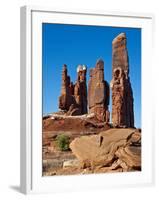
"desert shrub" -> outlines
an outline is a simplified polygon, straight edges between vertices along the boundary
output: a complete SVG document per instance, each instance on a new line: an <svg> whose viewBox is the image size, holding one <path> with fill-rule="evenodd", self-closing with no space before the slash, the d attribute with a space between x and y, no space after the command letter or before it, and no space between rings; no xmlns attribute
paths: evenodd
<svg viewBox="0 0 159 200"><path fill-rule="evenodd" d="M56 141L58 146L61 151L65 151L69 150L69 137L67 135L61 134L57 136Z"/></svg>

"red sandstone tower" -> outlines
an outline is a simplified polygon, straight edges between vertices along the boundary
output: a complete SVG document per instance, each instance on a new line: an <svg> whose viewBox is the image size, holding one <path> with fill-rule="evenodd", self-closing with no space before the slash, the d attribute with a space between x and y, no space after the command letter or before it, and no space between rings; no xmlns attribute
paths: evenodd
<svg viewBox="0 0 159 200"><path fill-rule="evenodd" d="M87 112L87 90L86 77L87 69L85 65L79 65L77 68L77 80L74 86L74 95L76 103L78 106L80 110L81 114L86 114Z"/></svg>
<svg viewBox="0 0 159 200"><path fill-rule="evenodd" d="M72 92L73 88L72 83L70 81L70 76L68 76L67 71L67 66L65 65L63 65L62 74L62 80L61 95L59 98L59 107L61 110L65 110L68 111L72 103L73 105L74 101L74 100L72 96Z"/></svg>
<svg viewBox="0 0 159 200"><path fill-rule="evenodd" d="M88 97L89 113L94 113L98 121L105 122L109 123L109 113L108 109L109 101L109 85L104 79L104 63L101 59L97 61L95 68L94 68L90 70L90 79L88 85Z"/></svg>
<svg viewBox="0 0 159 200"><path fill-rule="evenodd" d="M126 45L126 37L125 33L121 33L113 40L112 45L112 69L113 69L112 73L113 75L111 83L112 93L112 121L113 125L121 127L134 127L134 121L133 98L133 94L129 76L129 64L128 53Z"/></svg>
<svg viewBox="0 0 159 200"><path fill-rule="evenodd" d="M67 73L67 66L65 65L63 66L62 75L62 81L61 94L59 98L59 108L67 113L67 115L79 115L86 114L87 112L87 92L86 77L86 73L87 71L86 66L82 65L79 65L77 69L77 80L75 84L72 83Z"/></svg>

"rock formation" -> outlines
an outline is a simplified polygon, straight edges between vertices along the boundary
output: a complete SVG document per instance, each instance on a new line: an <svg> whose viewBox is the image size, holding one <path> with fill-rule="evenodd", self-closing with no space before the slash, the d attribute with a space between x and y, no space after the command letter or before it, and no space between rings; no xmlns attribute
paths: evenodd
<svg viewBox="0 0 159 200"><path fill-rule="evenodd" d="M125 33L121 33L113 40L112 45L112 59L113 77L111 82L112 94L112 121L113 125L121 127L134 127L134 120L133 99L133 94L129 76L129 64L128 53L126 45L126 37Z"/></svg>
<svg viewBox="0 0 159 200"><path fill-rule="evenodd" d="M141 170L141 133L136 129L124 129L110 129L106 131L101 132L97 135L87 136L83 136L72 141L70 145L72 151L79 161L82 168L90 168L94 170L94 172L107 172L119 170L122 171L128 171Z"/></svg>
<svg viewBox="0 0 159 200"><path fill-rule="evenodd" d="M76 83L74 85L70 80L70 78L67 73L67 66L65 65L63 66L62 75L62 83L61 94L59 98L59 108L67 113L67 115L81 115L87 113L87 95L86 76L86 67L84 66L78 66L77 71L78 76L77 79Z"/></svg>
<svg viewBox="0 0 159 200"><path fill-rule="evenodd" d="M80 64L77 68L77 79L75 83L72 82L67 70L67 66L64 64L62 71L62 81L61 94L59 98L59 107L62 111L43 116L43 122L42 126L43 130L43 137L42 141L43 145L43 175L54 175L79 174L114 172L141 171L141 130L134 128L133 94L129 74L129 64L128 53L126 45L126 35L122 33L112 41L112 80L110 85L112 89L112 120L113 128L109 123L109 118L110 114L108 109L110 94L109 84L104 79L104 63L101 59L96 62L96 66L90 70L90 78L88 84L88 97L87 94L87 90L86 75L87 71L86 66ZM69 151L61 151L60 153L57 143L57 136L61 133L69 137L70 147ZM89 113L86 112L88 108Z"/></svg>
<svg viewBox="0 0 159 200"><path fill-rule="evenodd" d="M63 66L62 75L62 80L61 95L59 98L59 107L61 110L65 110L68 111L71 105L75 103L74 99L72 95L72 93L73 87L71 82L70 84L70 78L67 73L67 66L65 65Z"/></svg>
<svg viewBox="0 0 159 200"><path fill-rule="evenodd" d="M77 73L78 75L77 80L74 86L74 95L76 102L76 103L78 106L80 110L81 115L82 114L86 114L87 112L87 92L86 77L86 73L87 71L86 66L79 65L77 69Z"/></svg>
<svg viewBox="0 0 159 200"><path fill-rule="evenodd" d="M109 122L109 113L108 109L109 101L109 87L108 83L104 80L104 63L101 59L97 61L95 68L91 69L90 72L90 79L88 85L88 97L89 113L94 113L97 119L98 120L104 122L104 121Z"/></svg>

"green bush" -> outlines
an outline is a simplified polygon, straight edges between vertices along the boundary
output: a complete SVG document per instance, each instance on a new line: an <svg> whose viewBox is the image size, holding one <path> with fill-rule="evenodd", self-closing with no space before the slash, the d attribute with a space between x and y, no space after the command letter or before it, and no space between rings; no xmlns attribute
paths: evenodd
<svg viewBox="0 0 159 200"><path fill-rule="evenodd" d="M69 137L67 135L61 134L62 135L58 135L56 139L57 144L59 148L61 151L65 151L69 150Z"/></svg>

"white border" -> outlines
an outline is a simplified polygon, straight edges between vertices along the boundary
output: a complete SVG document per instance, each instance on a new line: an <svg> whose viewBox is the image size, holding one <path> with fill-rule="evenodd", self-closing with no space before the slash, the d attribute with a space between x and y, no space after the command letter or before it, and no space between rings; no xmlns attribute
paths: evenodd
<svg viewBox="0 0 159 200"><path fill-rule="evenodd" d="M21 191L24 193L73 191L81 189L83 190L99 188L98 189L114 186L126 186L144 184L151 184L153 181L152 167L153 163L152 158L152 142L153 128L151 119L153 110L152 105L152 90L151 88L152 78L150 69L152 69L151 65L152 39L152 15L141 14L117 13L101 11L81 11L67 12L64 10L59 11L55 9L49 9L33 7L23 7L21 10L21 86L21 164ZM76 175L66 176L42 177L42 126L41 122L42 110L42 53L42 22L54 23L71 24L96 25L131 27L137 27L142 28L142 124L143 128L142 133L142 172L137 172L91 175Z"/></svg>

